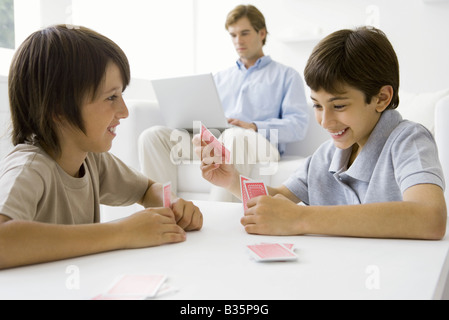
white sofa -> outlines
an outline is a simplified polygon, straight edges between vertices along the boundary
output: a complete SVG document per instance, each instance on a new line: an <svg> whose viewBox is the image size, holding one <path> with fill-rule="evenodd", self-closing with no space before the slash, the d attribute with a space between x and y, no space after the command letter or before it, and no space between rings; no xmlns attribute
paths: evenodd
<svg viewBox="0 0 449 320"><path fill-rule="evenodd" d="M448 185L449 182L449 89L433 93L416 94L400 93L401 104L398 109L405 118L421 123L434 133L438 145L440 158ZM129 118L123 120L117 130L118 134L110 151L135 169L140 170L137 148L138 137L143 130L154 125L163 125L164 121L161 115L156 101L136 100L126 100L129 111ZM286 152L279 163L278 169L275 175L267 176L259 176L267 185L278 186L297 168L299 163L307 156L313 153L316 148L330 136L315 122L312 106L310 108L311 118L306 138L302 141L288 145ZM206 200L210 189L210 184L202 178L198 162L188 164L180 164L178 172L178 195L191 200ZM445 190L446 199L449 204L449 191Z"/></svg>
<svg viewBox="0 0 449 320"><path fill-rule="evenodd" d="M405 118L421 123L434 133L438 144L440 157L446 176L446 181L449 181L449 125L445 122L449 122L449 89L434 93L414 94L400 93L401 103L398 109ZM129 111L129 118L122 120L118 130L118 134L111 151L131 166L140 170L137 152L137 139L141 132L150 126L165 124L156 101L134 100L126 100ZM279 163L278 169L275 175L259 177L269 184L275 186L281 184L295 169L300 161L310 154L324 141L330 137L326 134L315 121L312 108L310 108L311 118L306 138L302 141L288 145L286 152ZM210 189L210 184L202 178L198 162L188 164L180 164L178 172L178 194L189 199L206 199Z"/></svg>
<svg viewBox="0 0 449 320"><path fill-rule="evenodd" d="M129 111L129 118L122 120L120 125L117 129L117 136L113 143L111 151L125 162L136 169L140 170L140 166L137 154L137 139L141 132L150 126L164 124L164 121L159 111L157 101L131 100L126 101ZM277 186L287 179L290 174L298 167L298 162L303 160L307 156L313 153L316 148L329 137L314 120L312 107L310 110L310 122L307 133L306 138L302 141L288 145L285 154L275 168L276 175L266 175L258 173L264 168L264 165L256 165L253 171L252 176L263 181L269 185ZM198 160L189 163L179 165L178 170L178 187L177 194L187 199L206 200L208 197L211 185L207 181L202 178Z"/></svg>

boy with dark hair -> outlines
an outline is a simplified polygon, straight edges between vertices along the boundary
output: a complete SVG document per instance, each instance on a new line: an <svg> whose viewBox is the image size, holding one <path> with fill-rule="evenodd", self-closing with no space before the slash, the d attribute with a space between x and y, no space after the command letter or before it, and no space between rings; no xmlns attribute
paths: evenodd
<svg viewBox="0 0 449 320"><path fill-rule="evenodd" d="M115 129L128 114L122 95L130 79L129 62L122 50L111 40L89 29L81 27L72 28L59 24L31 34L18 49L11 65L9 77L9 92L13 129L13 150L0 164L0 269L22 265L56 260L117 249L147 247L185 240L185 230L196 230L202 227L202 214L196 206L181 199L174 199L170 208L162 208L162 186L129 168L125 164L108 152L115 136ZM100 204L119 206L132 204L136 202L148 208L119 221L99 224Z"/></svg>
<svg viewBox="0 0 449 320"><path fill-rule="evenodd" d="M398 105L399 67L395 51L383 32L373 28L364 27L353 30L343 30L332 33L316 46L307 63L305 70L305 80L310 87L317 122L331 135L332 139L324 143L281 187L268 189L270 195L248 200L248 209L241 221L248 233L282 235L319 234L366 237L439 239L445 235L447 211L443 193L444 180L435 142L430 132L421 125L403 119L395 109ZM220 165L216 159L209 157L202 160L201 168L206 179L239 195L239 174L232 165ZM200 139L197 135L194 139L196 152L207 151ZM307 206L297 206L301 200Z"/></svg>

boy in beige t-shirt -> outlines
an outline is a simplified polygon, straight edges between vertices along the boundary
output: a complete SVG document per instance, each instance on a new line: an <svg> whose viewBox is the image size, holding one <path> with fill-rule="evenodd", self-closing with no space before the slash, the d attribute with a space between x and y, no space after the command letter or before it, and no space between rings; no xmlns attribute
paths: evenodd
<svg viewBox="0 0 449 320"><path fill-rule="evenodd" d="M9 94L13 128L12 139L15 148L0 164L0 269L72 257L117 249L146 247L185 240L185 231L198 230L202 227L202 215L198 208L191 203L175 197L170 208L162 208L162 186L131 169L108 152L115 136L115 129L128 114L122 95L130 80L129 63L123 51L111 40L87 28L58 25L31 34L18 49L12 61L9 77ZM99 224L99 205L129 205L137 202L147 208L119 221Z"/></svg>
<svg viewBox="0 0 449 320"><path fill-rule="evenodd" d="M1 171L2 190L0 192L0 212L12 219L61 224L85 224L99 222L99 203L117 206L130 205L139 201L145 193L148 187L148 179L124 165L119 159L108 153L89 153L82 166L84 174L78 178L73 177L65 172L39 145L20 144L4 159Z"/></svg>

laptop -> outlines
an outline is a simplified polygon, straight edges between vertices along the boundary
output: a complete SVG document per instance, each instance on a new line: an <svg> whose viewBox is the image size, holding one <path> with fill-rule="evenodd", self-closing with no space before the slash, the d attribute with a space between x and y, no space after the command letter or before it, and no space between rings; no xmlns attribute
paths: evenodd
<svg viewBox="0 0 449 320"><path fill-rule="evenodd" d="M166 126L175 129L184 129L191 132L194 130L194 121L201 121L206 127L222 131L223 130L230 127L225 116L214 80L213 75L209 74L204 74L172 78L152 80L152 85L158 101L161 113L165 121Z"/></svg>

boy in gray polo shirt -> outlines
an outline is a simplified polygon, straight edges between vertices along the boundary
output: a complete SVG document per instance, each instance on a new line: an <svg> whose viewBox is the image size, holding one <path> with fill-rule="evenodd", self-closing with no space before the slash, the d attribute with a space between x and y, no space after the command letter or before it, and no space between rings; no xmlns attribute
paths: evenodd
<svg viewBox="0 0 449 320"><path fill-rule="evenodd" d="M403 119L395 109L398 105L399 69L396 53L384 33L377 29L364 27L354 30L343 30L335 32L324 39L316 46L307 63L305 70L305 80L310 88L317 122L331 135L332 139L323 144L280 188L267 187L271 197L259 197L248 201L248 209L241 221L248 233L281 235L306 234L321 234L366 237L440 239L445 235L447 211L443 193L445 184L435 142L430 132L421 125ZM213 159L203 158L201 168L206 179L239 195L239 174L232 165L221 165L214 163ZM199 138L195 136L195 145L200 145ZM301 200L307 206L297 206Z"/></svg>

